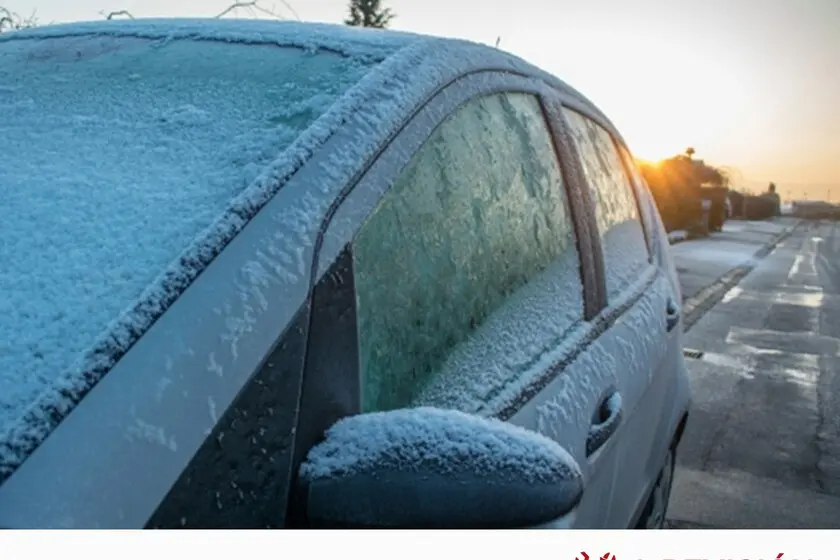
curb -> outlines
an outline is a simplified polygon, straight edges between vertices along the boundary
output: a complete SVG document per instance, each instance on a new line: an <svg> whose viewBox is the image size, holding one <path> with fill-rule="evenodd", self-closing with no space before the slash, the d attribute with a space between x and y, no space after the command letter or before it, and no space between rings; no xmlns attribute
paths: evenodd
<svg viewBox="0 0 840 560"><path fill-rule="evenodd" d="M682 308L683 320L683 331L687 333L702 316L723 299L726 293L735 286L756 267L758 261L766 257L780 243L792 235L802 222L798 223L792 227L778 234L769 242L754 253L750 263L733 268L714 282L683 302Z"/></svg>

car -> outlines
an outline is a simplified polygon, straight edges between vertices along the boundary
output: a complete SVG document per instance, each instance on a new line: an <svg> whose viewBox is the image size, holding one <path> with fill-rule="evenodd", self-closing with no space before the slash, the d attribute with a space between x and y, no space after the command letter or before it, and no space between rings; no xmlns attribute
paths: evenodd
<svg viewBox="0 0 840 560"><path fill-rule="evenodd" d="M5 107L0 182L5 187L0 314L0 524L9 528L389 528L662 528L691 397L682 350L681 294L662 221L624 139L596 105L553 75L496 48L459 40L314 23L222 20L139 19L55 25L0 35L0 106Z"/></svg>

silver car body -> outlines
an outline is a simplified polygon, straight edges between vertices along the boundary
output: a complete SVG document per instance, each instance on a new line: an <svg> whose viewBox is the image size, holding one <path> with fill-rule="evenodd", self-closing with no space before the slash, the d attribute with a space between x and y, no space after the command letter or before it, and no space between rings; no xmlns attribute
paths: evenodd
<svg viewBox="0 0 840 560"><path fill-rule="evenodd" d="M592 103L562 81L500 50L465 42L405 34L292 23L140 20L52 26L5 37L6 41L92 36L230 42L365 53L382 60L299 138L260 179L269 195L255 203L253 215L104 374L64 413L15 443L0 484L0 527L284 526L284 504L291 499L287 480L310 444L299 440L300 413L309 390L303 376L305 352L280 371L275 359L285 343L305 349L314 291L409 158L445 117L466 100L494 92L528 92L540 97L549 114L560 115L560 106L572 107L608 130L622 144L620 133ZM572 454L584 472L586 490L576 511L555 525L582 528L634 526L669 451L679 439L689 406L689 392L682 352L682 328L666 329L666 310L681 299L666 235L651 196L643 183L634 182L652 258L629 288L600 309L590 306L590 313L547 358L536 363L520 393L467 405L469 412L499 417L553 438ZM594 413L616 394L621 408L621 424L593 454L586 451ZM358 388L340 393L309 429L321 431L337 418L358 411ZM593 231L579 245L588 281L604 280ZM286 340L297 331L302 340Z"/></svg>

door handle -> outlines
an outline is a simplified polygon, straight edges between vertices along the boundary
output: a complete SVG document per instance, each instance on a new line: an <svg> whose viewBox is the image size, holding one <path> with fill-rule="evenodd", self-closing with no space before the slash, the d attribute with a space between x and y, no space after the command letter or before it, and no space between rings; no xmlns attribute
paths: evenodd
<svg viewBox="0 0 840 560"><path fill-rule="evenodd" d="M667 332L671 332L680 324L681 313L680 306L676 303L674 299L669 297L666 308L666 328Z"/></svg>
<svg viewBox="0 0 840 560"><path fill-rule="evenodd" d="M586 442L586 456L588 457L592 455L605 444L616 431L622 420L623 413L622 400L620 395L617 391L613 391L601 400L593 416L591 425L588 432Z"/></svg>

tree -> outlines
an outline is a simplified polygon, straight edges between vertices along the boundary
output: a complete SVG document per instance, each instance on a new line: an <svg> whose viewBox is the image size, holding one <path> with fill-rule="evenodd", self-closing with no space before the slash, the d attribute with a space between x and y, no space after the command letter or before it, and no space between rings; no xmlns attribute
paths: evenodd
<svg viewBox="0 0 840 560"><path fill-rule="evenodd" d="M36 26L37 24L37 19L34 13L28 17L23 17L16 13L4 7L0 6L0 33L7 31L24 29Z"/></svg>
<svg viewBox="0 0 840 560"><path fill-rule="evenodd" d="M639 168L649 187L668 231L690 229L701 217L701 201L704 196L713 196L717 198L723 195L722 189L726 189L730 181L729 173L725 170L713 166L700 159L692 159L696 151L689 147L685 152L663 160L654 164L640 164Z"/></svg>
<svg viewBox="0 0 840 560"><path fill-rule="evenodd" d="M389 8L382 7L380 0L350 0L349 9L349 16L344 23L350 26L356 26L376 28L386 28L396 16Z"/></svg>

